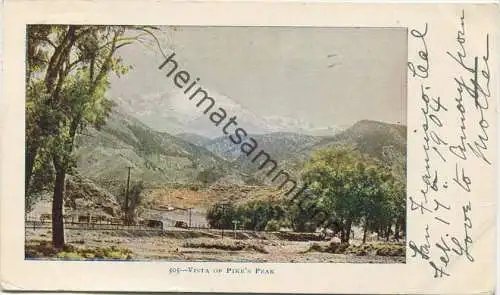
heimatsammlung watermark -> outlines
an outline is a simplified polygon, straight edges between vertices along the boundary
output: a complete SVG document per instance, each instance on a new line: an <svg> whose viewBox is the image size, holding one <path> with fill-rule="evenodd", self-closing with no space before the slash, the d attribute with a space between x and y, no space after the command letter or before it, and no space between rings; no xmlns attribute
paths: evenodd
<svg viewBox="0 0 500 295"><path fill-rule="evenodd" d="M266 177L270 178L273 183L281 180L280 189L286 187L288 189L285 195L288 196L297 189L297 182L292 178L288 172L281 170L278 171L278 163L266 152L262 149L258 149L258 142L252 137L247 132L244 128L239 126L235 115L228 117L227 111L222 107L218 106L215 99L201 86L197 85L200 80L199 76L193 79L187 70L179 69L179 63L174 59L175 51L159 66L159 71L166 67L166 77L171 78L173 82L179 89L183 89L183 92L190 101L197 102L196 107L204 107L203 113L207 115L212 123L216 126L222 128L222 132L226 135L233 144L240 145L240 151L250 159L252 163L260 163L259 170L268 169ZM298 189L292 199L296 198L300 194L307 188L304 186Z"/></svg>

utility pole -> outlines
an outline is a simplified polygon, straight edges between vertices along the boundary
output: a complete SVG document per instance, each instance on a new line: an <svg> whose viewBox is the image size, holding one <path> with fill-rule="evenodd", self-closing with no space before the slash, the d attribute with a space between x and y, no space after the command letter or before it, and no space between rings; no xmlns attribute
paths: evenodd
<svg viewBox="0 0 500 295"><path fill-rule="evenodd" d="M194 208L188 208L189 212L189 228L191 228L192 213L192 209Z"/></svg>
<svg viewBox="0 0 500 295"><path fill-rule="evenodd" d="M226 206L230 204L227 203L225 202L221 204L220 204L222 211L222 220L224 220L226 210ZM224 236L224 224L221 224L221 237L223 240Z"/></svg>
<svg viewBox="0 0 500 295"><path fill-rule="evenodd" d="M236 239L236 234L237 226L239 223L239 221L237 220L232 220L233 226L233 231L234 239Z"/></svg>
<svg viewBox="0 0 500 295"><path fill-rule="evenodd" d="M131 168L133 167L129 166L128 169L127 183L126 187L125 198L125 221L128 225L129 214L128 210L129 204L129 197L128 199L129 191L130 180Z"/></svg>

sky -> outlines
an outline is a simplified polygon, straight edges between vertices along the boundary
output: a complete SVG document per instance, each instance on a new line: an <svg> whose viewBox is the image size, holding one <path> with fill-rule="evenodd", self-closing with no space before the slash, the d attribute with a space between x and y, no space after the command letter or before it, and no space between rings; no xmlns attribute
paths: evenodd
<svg viewBox="0 0 500 295"><path fill-rule="evenodd" d="M185 27L165 28L160 38L166 55L175 52L179 67L200 78L200 84L218 94L228 97L253 113L265 117L271 116L299 118L316 126L348 126L364 119L406 124L406 85L407 33L405 28L328 28L306 27ZM163 58L153 49L146 50L144 46L135 44L124 48L120 53L126 62L135 67L126 77L112 80L111 90L113 94L130 97L165 92L175 94L176 86L157 69Z"/></svg>

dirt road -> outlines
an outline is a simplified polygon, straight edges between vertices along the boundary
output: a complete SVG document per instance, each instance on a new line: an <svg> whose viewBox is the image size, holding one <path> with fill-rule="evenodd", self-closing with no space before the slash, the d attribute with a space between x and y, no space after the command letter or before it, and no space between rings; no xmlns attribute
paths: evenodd
<svg viewBox="0 0 500 295"><path fill-rule="evenodd" d="M218 233L188 232L156 232L84 230L67 230L66 231L66 243L79 247L103 247L116 246L129 248L132 252L133 260L219 261L244 262L267 262L352 263L405 263L405 256L393 257L370 255L363 256L307 251L314 242L305 242L281 240L271 240L251 238L243 241L227 236L222 239ZM50 229L26 229L26 241L49 241L51 237Z"/></svg>

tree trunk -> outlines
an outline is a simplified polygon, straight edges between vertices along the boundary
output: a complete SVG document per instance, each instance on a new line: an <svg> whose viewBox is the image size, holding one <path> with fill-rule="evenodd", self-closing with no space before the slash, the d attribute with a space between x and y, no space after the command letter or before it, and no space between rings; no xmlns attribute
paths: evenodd
<svg viewBox="0 0 500 295"><path fill-rule="evenodd" d="M364 244L366 243L366 239L368 230L368 225L367 221L365 221L363 234L363 238L362 243Z"/></svg>
<svg viewBox="0 0 500 295"><path fill-rule="evenodd" d="M394 237L395 240L398 241L399 241L399 239L400 225L399 220L397 220L395 224Z"/></svg>
<svg viewBox="0 0 500 295"><path fill-rule="evenodd" d="M305 232L307 231L306 227L306 223L304 219L301 216L301 219L297 222L294 224L296 225L295 230L298 232ZM258 224L258 220L256 219L253 220L254 228L255 229L256 229Z"/></svg>
<svg viewBox="0 0 500 295"><path fill-rule="evenodd" d="M61 164L59 156L54 156L53 161L56 172L56 177L54 187L53 201L52 208L52 240L54 248L59 249L63 247L65 243L64 232L64 228L63 209L64 203L65 183L66 171L65 166ZM71 154L73 147L73 143L77 128L78 124L79 123L74 121L79 120L80 116L76 116L79 117L73 121L70 127L70 138L68 154Z"/></svg>
<svg viewBox="0 0 500 295"><path fill-rule="evenodd" d="M66 174L64 170L60 168L56 168L56 176L54 190L52 208L52 239L53 247L57 249L61 249L65 244L64 235L64 231L63 208L64 200L65 178Z"/></svg>
<svg viewBox="0 0 500 295"><path fill-rule="evenodd" d="M391 229L392 225L390 224L389 224L386 231L386 242L387 242L389 241Z"/></svg>
<svg viewBox="0 0 500 295"><path fill-rule="evenodd" d="M339 223L340 238L343 243L346 240L345 235L346 231L345 228L344 221L341 219Z"/></svg>
<svg viewBox="0 0 500 295"><path fill-rule="evenodd" d="M37 147L33 147L31 148L27 148L25 152L25 195L27 196L29 189L31 179L33 172L34 164L36 157L38 149Z"/></svg>
<svg viewBox="0 0 500 295"><path fill-rule="evenodd" d="M352 221L351 220L347 220L346 223L346 230L344 238L344 240L342 240L342 242L349 243L351 232Z"/></svg>
<svg viewBox="0 0 500 295"><path fill-rule="evenodd" d="M399 227L400 231L404 232L403 233L403 237L407 236L406 235L406 230L405 217L403 214L401 217L400 215L399 221L398 221L400 225Z"/></svg>

